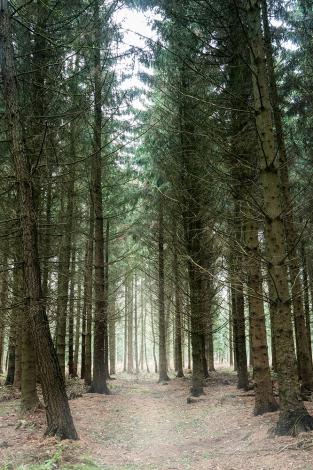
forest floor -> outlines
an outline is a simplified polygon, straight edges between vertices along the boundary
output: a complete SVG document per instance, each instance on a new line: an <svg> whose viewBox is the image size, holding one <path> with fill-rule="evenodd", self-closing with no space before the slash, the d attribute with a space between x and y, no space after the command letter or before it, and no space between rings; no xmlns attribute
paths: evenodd
<svg viewBox="0 0 313 470"><path fill-rule="evenodd" d="M292 469L313 470L313 433L292 437L275 437L270 433L277 419L277 412L258 417L252 416L254 399L251 392L241 392L236 389L234 375L226 371L211 374L204 399L196 403L186 404L190 383L188 379L173 379L166 385L157 385L155 374L138 378L122 377L110 382L111 396L88 394L69 402L80 438L77 442L64 441L59 443L55 438L43 439L45 419L43 410L28 419L21 419L18 414L19 398L0 401L0 470L19 469L45 470L62 469L92 470L107 469L133 470L138 469L192 469L239 470ZM313 403L307 403L308 409L313 414Z"/></svg>

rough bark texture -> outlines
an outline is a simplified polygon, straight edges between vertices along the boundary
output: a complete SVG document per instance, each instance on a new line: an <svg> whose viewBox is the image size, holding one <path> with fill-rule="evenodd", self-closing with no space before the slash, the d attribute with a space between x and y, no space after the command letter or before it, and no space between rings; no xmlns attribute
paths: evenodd
<svg viewBox="0 0 313 470"><path fill-rule="evenodd" d="M34 195L29 162L23 143L21 124L19 120L18 95L18 85L14 67L10 19L7 2L5 0L0 11L0 32L1 64L4 98L6 109L8 128L8 135L10 142L10 150L15 169L15 173L19 188L19 210L21 221L22 239L26 287L29 297L29 309L26 314L31 326L34 344L35 345L47 417L47 435L56 435L61 438L78 439L71 415L67 399L64 382L50 333L48 320L45 309L41 286L41 278L38 251L37 217L35 207Z"/></svg>
<svg viewBox="0 0 313 470"><path fill-rule="evenodd" d="M301 381L301 385L304 392L313 390L313 376L312 357L310 350L306 327L305 315L302 294L303 291L301 283L300 268L300 258L298 253L297 244L298 236L294 221L294 215L292 198L290 190L288 163L287 154L285 144L282 117L279 102L279 97L276 82L271 36L267 11L267 0L261 0L267 65L270 87L270 95L275 127L279 158L279 165L278 170L280 178L281 188L281 199L289 265L289 272L291 285L292 301L296 339L297 360L299 377Z"/></svg>
<svg viewBox="0 0 313 470"><path fill-rule="evenodd" d="M251 51L251 65L253 76L253 86L256 123L260 149L259 154L260 184L263 191L263 205L265 233L269 271L276 293L274 319L274 328L276 329L277 365L280 405L280 414L276 433L285 434L313 429L313 420L308 414L300 397L293 337L286 256L284 226L282 216L280 180L279 178L272 118L272 110L270 99L261 24L260 9L261 5L260 0L251 0L247 2L248 20L248 34Z"/></svg>

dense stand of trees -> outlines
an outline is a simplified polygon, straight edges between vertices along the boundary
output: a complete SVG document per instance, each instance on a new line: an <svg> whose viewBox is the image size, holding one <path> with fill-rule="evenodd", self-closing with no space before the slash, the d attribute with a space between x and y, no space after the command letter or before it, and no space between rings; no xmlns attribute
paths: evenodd
<svg viewBox="0 0 313 470"><path fill-rule="evenodd" d="M218 3L208 0L156 0L128 2L128 7L145 9L152 18L157 40L148 39L144 51L125 47L117 18L122 1L27 2L0 0L0 65L1 69L0 134L1 195L0 204L0 369L6 384L21 388L21 413L35 411L42 396L47 414L47 435L77 439L66 392L67 377L83 379L91 392L109 394L109 379L117 373L157 372L159 382L166 383L173 371L178 378L191 371L191 396L202 395L217 362L236 368L239 389L254 389L256 415L279 409L277 434L313 430L313 420L303 403L313 392L311 325L313 302L312 187L312 70L312 8L307 1L227 0ZM140 70L141 87L127 84L135 69ZM145 106L135 107L138 96L145 97ZM274 396L273 379L277 380L279 398Z"/></svg>

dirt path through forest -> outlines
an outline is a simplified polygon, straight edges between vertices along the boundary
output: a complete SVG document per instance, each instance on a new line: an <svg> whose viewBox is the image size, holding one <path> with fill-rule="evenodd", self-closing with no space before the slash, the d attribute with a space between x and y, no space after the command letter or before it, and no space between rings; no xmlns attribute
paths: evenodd
<svg viewBox="0 0 313 470"><path fill-rule="evenodd" d="M47 462L45 468L80 469L200 469L279 469L292 469L313 470L313 434L302 435L297 438L273 437L270 433L278 414L271 414L261 417L252 417L253 399L250 393L239 392L234 385L232 375L214 374L207 386L205 399L198 403L187 404L186 399L190 385L188 380L173 380L167 385L155 384L155 377L140 381L119 379L110 383L112 395L106 396L88 394L70 402L80 439L77 443L66 442L57 443L55 439L43 440L42 435L44 416L42 412L29 421L21 421L14 410L18 405L17 401L0 403L0 463L0 469L32 468L27 464ZM309 407L313 414L311 403Z"/></svg>

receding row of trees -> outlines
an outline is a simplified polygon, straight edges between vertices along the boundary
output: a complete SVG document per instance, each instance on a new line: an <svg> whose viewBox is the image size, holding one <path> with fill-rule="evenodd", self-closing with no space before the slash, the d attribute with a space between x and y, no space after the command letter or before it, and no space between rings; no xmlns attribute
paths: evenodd
<svg viewBox="0 0 313 470"><path fill-rule="evenodd" d="M114 19L121 2L60 2L57 9L52 1L9 4L4 0L0 1L1 114L1 268L0 366L6 361L6 383L21 387L23 413L36 409L39 401L37 385L39 381L47 411L47 434L77 439L66 394L65 378L80 376L94 393L109 393L107 382L118 367L129 372L154 369L161 382L167 381L170 367L182 378L186 367L192 370L191 395L201 396L218 350L219 357L235 363L239 388L248 389L253 378L255 397L255 415L280 409L277 433L313 429L313 421L302 402L313 390L313 376L310 319L312 304L313 268L310 239L311 227L310 149L311 137L309 131L312 112L306 102L312 86L304 72L313 68L307 25L312 15L303 1L272 5L263 0L231 0L221 3L197 0L137 2L141 8L154 8L162 17L154 22L159 41L148 40L148 51L140 55L122 46L122 34ZM133 108L132 99L144 91L119 86L132 74L132 65L124 71L125 59L131 55L136 64L141 60L141 78L148 86L146 111ZM279 400L274 396L271 367L277 375ZM281 28L272 28L271 15L281 21ZM249 377L247 346L254 375Z"/></svg>

